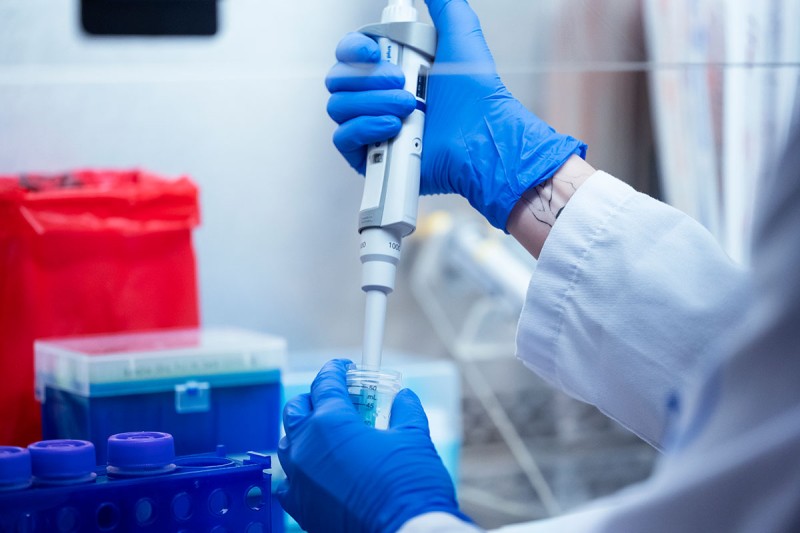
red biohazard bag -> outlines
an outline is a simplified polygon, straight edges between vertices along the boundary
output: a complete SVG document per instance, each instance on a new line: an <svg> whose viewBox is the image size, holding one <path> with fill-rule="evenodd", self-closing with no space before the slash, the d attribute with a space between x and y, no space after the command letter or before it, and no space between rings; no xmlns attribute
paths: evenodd
<svg viewBox="0 0 800 533"><path fill-rule="evenodd" d="M172 181L141 171L80 171L61 176L0 176L0 444L26 445L41 438L39 405L34 400L33 340L57 336L198 326L198 303L195 260L190 231L199 224L198 189L186 176Z"/></svg>

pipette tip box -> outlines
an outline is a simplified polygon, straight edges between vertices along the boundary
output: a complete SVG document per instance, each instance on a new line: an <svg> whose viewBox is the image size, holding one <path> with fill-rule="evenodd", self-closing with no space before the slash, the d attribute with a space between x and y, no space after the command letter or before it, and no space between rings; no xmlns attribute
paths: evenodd
<svg viewBox="0 0 800 533"><path fill-rule="evenodd" d="M185 329L41 340L35 343L36 395L42 407L42 429L44 439L84 439L96 444L98 462L106 462L106 441L110 435L139 428L147 428L174 434L179 455L205 453L223 444L230 453L245 453L250 450L271 451L276 449L280 434L281 372L286 360L286 342L282 338L236 329Z"/></svg>

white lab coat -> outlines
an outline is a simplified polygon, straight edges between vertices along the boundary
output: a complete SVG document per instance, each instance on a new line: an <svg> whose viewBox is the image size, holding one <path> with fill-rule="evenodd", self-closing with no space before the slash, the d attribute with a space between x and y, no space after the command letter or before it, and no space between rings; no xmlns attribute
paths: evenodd
<svg viewBox="0 0 800 533"><path fill-rule="evenodd" d="M601 171L589 179L568 204L548 238L530 286L518 330L518 356L525 365L568 394L593 404L664 452L650 479L574 513L553 519L503 528L502 533L771 532L800 532L800 123L796 115L788 149L776 172L763 182L757 204L751 269L747 270L732 263L704 228L680 212L639 193ZM476 531L448 514L431 513L408 521L400 533Z"/></svg>

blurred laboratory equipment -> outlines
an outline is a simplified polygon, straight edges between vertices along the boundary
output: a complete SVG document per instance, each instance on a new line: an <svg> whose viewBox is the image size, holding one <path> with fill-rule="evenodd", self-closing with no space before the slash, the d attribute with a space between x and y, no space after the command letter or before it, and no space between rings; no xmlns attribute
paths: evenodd
<svg viewBox="0 0 800 533"><path fill-rule="evenodd" d="M796 0L744 3L731 0L676 1L667 3L649 0L643 2L649 58L653 68L648 68L657 136L661 177L665 200L704 224L722 244L733 259L743 263L749 246L749 233L756 187L763 174L770 169L787 138L800 64L800 2Z"/></svg>
<svg viewBox="0 0 800 533"><path fill-rule="evenodd" d="M108 439L109 460L96 467L95 448L91 442L71 439L37 441L27 447L0 446L0 527L5 531L53 532L156 530L160 531L195 530L228 530L267 533L273 531L272 521L275 514L266 495L271 483L270 456L252 452L242 459L227 457L222 446L213 453L176 457L174 436L164 432L138 431L112 435Z"/></svg>
<svg viewBox="0 0 800 533"><path fill-rule="evenodd" d="M146 427L174 435L178 443L177 452L184 455L211 451L223 444L229 454L244 454L250 451L272 452L277 449L280 432L281 395L281 371L286 361L286 341L279 337L230 328L203 328L75 337L37 341L35 345L36 395L42 410L42 432L45 439L82 439L95 443L98 461L104 463L108 454L104 444L110 435L134 428Z"/></svg>
<svg viewBox="0 0 800 533"><path fill-rule="evenodd" d="M456 217L446 212L436 212L425 218L420 230L419 246L411 274L411 286L415 297L428 317L431 324L450 352L458 355L460 359L493 359L500 353L513 354L515 325L524 301L536 261L523 249L484 222L470 218Z"/></svg>
<svg viewBox="0 0 800 533"><path fill-rule="evenodd" d="M199 224L198 187L187 177L172 180L144 171L101 171L83 170L59 175L22 174L17 176L0 176L0 278L8 289L0 291L0 412L4 421L0 433L0 441L18 445L40 437L39 407L33 399L33 340L45 337L196 326L199 318L195 258L191 232Z"/></svg>
<svg viewBox="0 0 800 533"><path fill-rule="evenodd" d="M543 504L549 515L560 514L561 508L535 459L525 445L498 400L490 385L473 363L476 358L498 358L514 353L513 346L509 346L507 339L513 339L513 335L508 337L492 335L493 323L513 322L513 317L518 316L524 302L527 284L532 272L532 264L512 252L509 241L483 223L452 220L451 216L444 212L434 214L426 223L427 238L420 251L412 275L412 285L415 296L452 355L459 363L465 379L475 393L493 424L497 427L515 459ZM470 280L482 293L465 307L455 293L463 293ZM469 310L464 314L457 311L465 308ZM508 332L507 327L498 330Z"/></svg>

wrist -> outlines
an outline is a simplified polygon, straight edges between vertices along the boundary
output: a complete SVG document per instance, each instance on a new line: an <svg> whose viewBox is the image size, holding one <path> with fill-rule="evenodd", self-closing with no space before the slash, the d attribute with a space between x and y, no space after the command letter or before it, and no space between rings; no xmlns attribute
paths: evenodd
<svg viewBox="0 0 800 533"><path fill-rule="evenodd" d="M546 240L562 211L575 193L596 170L577 155L573 155L550 179L527 190L513 208L509 217L507 227L509 232L529 253L538 258Z"/></svg>
<svg viewBox="0 0 800 533"><path fill-rule="evenodd" d="M476 166L479 185L472 193L478 195L478 209L492 225L507 232L510 214L522 195L530 189L551 179L574 155L579 159L585 157L587 146L581 140L557 132L509 95L502 110L503 117L495 117L489 112L485 112L482 127L486 128L485 138L494 140L488 145L494 151L477 159L485 163ZM470 146L468 153L472 158L479 151ZM499 124L503 139L498 139L497 125Z"/></svg>

